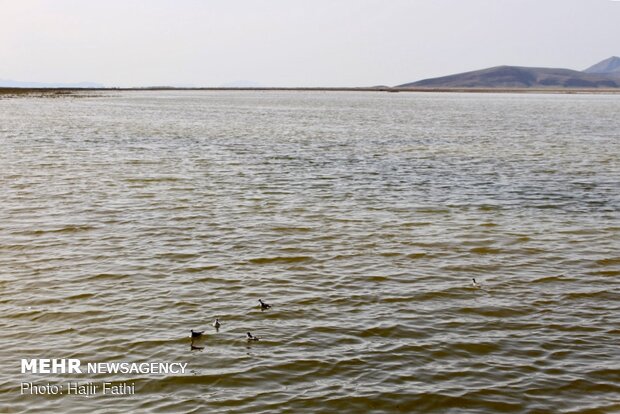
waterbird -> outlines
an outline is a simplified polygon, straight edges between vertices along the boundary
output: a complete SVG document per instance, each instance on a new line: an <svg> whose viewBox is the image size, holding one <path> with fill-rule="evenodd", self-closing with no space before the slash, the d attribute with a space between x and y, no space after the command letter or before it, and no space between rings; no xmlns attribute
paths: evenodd
<svg viewBox="0 0 620 414"><path fill-rule="evenodd" d="M475 278L472 278L472 282L471 286L474 288L480 288L483 286L480 283L476 282Z"/></svg>
<svg viewBox="0 0 620 414"><path fill-rule="evenodd" d="M250 341L256 341L260 340L260 338L252 335L248 330L247 335L247 340Z"/></svg>
<svg viewBox="0 0 620 414"><path fill-rule="evenodd" d="M205 331L195 331L192 329L190 330L191 334L191 338L197 338L202 336L204 332Z"/></svg>
<svg viewBox="0 0 620 414"><path fill-rule="evenodd" d="M263 299L258 299L258 300L260 304L261 310L263 310L271 308L271 305L266 303L261 300Z"/></svg>
<svg viewBox="0 0 620 414"><path fill-rule="evenodd" d="M213 323L213 327L217 330L219 330L219 329L221 325L221 323L220 323L218 318L217 317Z"/></svg>

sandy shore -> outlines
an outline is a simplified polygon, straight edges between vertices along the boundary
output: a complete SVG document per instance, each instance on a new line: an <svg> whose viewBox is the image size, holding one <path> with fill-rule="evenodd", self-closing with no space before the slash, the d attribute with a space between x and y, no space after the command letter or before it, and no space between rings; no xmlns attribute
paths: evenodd
<svg viewBox="0 0 620 414"><path fill-rule="evenodd" d="M446 93L519 93L552 94L620 94L620 88L611 89L595 88L573 88L569 89L563 88L558 89L548 88L407 88L373 87L347 88L300 87L246 88L218 88L214 87L192 88L153 87L147 88L4 88L0 87L0 97L38 96L43 97L57 97L94 92L139 91L262 91L266 92L273 91L306 91L329 92L423 92Z"/></svg>
<svg viewBox="0 0 620 414"><path fill-rule="evenodd" d="M57 89L39 88L4 88L0 87L0 98L21 97L29 96L30 97L58 97L70 95L76 92L76 90Z"/></svg>

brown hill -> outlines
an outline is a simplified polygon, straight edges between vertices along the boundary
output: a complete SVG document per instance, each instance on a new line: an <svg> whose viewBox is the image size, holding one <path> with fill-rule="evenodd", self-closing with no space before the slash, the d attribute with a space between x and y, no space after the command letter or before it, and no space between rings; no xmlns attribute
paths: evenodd
<svg viewBox="0 0 620 414"><path fill-rule="evenodd" d="M620 57L613 56L600 62L583 71L586 73L611 74L616 74L620 75Z"/></svg>
<svg viewBox="0 0 620 414"><path fill-rule="evenodd" d="M398 85L397 88L620 88L620 72L606 73L591 73L559 68L544 68L509 66L499 66L491 68L424 80Z"/></svg>

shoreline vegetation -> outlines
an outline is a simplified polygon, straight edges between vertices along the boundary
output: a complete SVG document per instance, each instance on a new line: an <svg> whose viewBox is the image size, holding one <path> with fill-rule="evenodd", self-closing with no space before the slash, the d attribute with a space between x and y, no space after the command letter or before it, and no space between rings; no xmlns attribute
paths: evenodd
<svg viewBox="0 0 620 414"><path fill-rule="evenodd" d="M149 91L252 91L260 92L283 91L334 92L415 92L422 93L426 92L443 93L501 93L546 94L620 94L620 88L440 88L418 87L413 88L391 87L377 86L379 87L197 87L193 88L187 87L151 87L129 88L18 88L0 87L0 98L27 97L39 97L52 98L68 96L84 96L90 92Z"/></svg>

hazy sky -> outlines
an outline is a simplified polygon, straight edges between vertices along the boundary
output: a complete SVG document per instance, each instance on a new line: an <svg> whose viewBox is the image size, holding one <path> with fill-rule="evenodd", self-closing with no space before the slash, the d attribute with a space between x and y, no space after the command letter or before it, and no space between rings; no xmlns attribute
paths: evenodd
<svg viewBox="0 0 620 414"><path fill-rule="evenodd" d="M620 55L620 2L608 0L136 0L0 0L0 79L48 82L94 81L110 86L179 85L216 86L241 80L253 81L263 86L366 86L382 84L393 85L421 79L504 64L582 69L612 55Z"/></svg>

